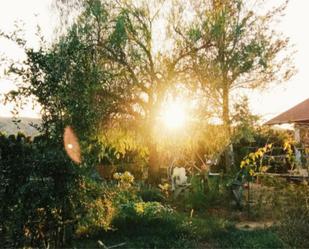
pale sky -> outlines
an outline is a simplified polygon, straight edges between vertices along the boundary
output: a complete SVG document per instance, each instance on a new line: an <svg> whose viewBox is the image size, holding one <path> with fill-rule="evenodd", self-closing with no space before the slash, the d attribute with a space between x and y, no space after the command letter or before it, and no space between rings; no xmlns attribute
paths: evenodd
<svg viewBox="0 0 309 249"><path fill-rule="evenodd" d="M262 92L256 92L250 93L250 106L253 113L261 115L264 120L268 119L290 108L309 97L309 33L305 25L309 23L309 0L290 0L288 8L286 12L286 16L282 18L282 22L278 27L286 36L290 37L291 43L295 44L297 52L295 56L295 65L298 72L290 81ZM51 0L0 0L0 30L9 31L14 29L14 20L20 20L25 23L26 39L30 41L28 45L36 46L35 39L36 26L39 24L46 38L50 40L52 37L52 33L56 23L56 16L51 7ZM23 58L23 53L10 43L0 38L0 53L4 53L13 58ZM14 84L8 80L0 79L0 102L3 96L3 94L14 88ZM32 106L28 105L23 112L19 116L35 117L39 117L39 107L32 111ZM11 116L10 110L12 109L12 105L5 106L0 103L0 116ZM0 76L3 70L3 65L0 65ZM278 0L267 0L275 2Z"/></svg>

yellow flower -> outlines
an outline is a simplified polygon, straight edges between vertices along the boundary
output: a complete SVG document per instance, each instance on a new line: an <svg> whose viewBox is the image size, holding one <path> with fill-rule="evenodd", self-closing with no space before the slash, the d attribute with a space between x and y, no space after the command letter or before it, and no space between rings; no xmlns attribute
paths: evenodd
<svg viewBox="0 0 309 249"><path fill-rule="evenodd" d="M245 161L241 161L240 169L241 168L243 168L246 164L246 162Z"/></svg>
<svg viewBox="0 0 309 249"><path fill-rule="evenodd" d="M260 169L261 172L265 173L268 169L270 167L266 166L262 166Z"/></svg>
<svg viewBox="0 0 309 249"><path fill-rule="evenodd" d="M119 180L120 178L120 174L118 173L114 173L113 177L115 180Z"/></svg>
<svg viewBox="0 0 309 249"><path fill-rule="evenodd" d="M122 178L121 180L126 183L133 183L134 180L134 176L129 172L128 171L124 172L124 173L121 178Z"/></svg>
<svg viewBox="0 0 309 249"><path fill-rule="evenodd" d="M170 186L168 183L164 183L166 184L161 185L163 184L159 184L160 189L164 191L168 191Z"/></svg>
<svg viewBox="0 0 309 249"><path fill-rule="evenodd" d="M249 172L250 175L252 176L256 175L255 174L254 170L250 169Z"/></svg>
<svg viewBox="0 0 309 249"><path fill-rule="evenodd" d="M135 208L136 213L139 214L143 214L144 212L144 203L140 202L138 203L136 203L134 208Z"/></svg>

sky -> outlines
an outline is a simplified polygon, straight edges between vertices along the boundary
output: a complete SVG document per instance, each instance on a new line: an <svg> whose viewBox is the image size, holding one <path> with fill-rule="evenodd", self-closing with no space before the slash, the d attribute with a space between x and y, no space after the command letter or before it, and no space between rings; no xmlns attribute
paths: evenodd
<svg viewBox="0 0 309 249"><path fill-rule="evenodd" d="M294 44L297 51L294 62L298 72L292 79L285 83L273 87L263 92L257 91L249 92L250 106L253 113L261 116L264 121L275 116L301 102L309 97L309 33L305 25L309 23L309 17L308 13L309 5L309 0L291 0L286 11L286 15L282 18L282 22L278 25L277 29L289 37L292 44ZM51 0L0 0L0 30L9 31L14 30L14 22L17 20L24 22L25 36L31 46L37 46L35 39L36 27L39 24L46 39L51 40L53 36L53 31L57 23L56 19L56 15L52 7ZM1 38L0 40L0 54L3 53L12 58L22 59L24 55L17 47ZM13 81L1 78L0 81L0 102L3 98L3 94L15 88ZM33 108L30 102L20 114L20 116L33 117L39 117L39 107ZM11 111L14 105L4 105L0 103L0 116L11 116ZM0 65L0 75L4 68L4 64ZM275 3L279 0L267 0Z"/></svg>
<svg viewBox="0 0 309 249"><path fill-rule="evenodd" d="M49 40L52 38L52 33L54 29L56 21L56 16L52 9L51 0L0 0L0 30L7 32L14 30L15 24L17 22L23 25L25 32L25 39L29 41L29 46L39 46L35 38L35 34L37 31L37 25L39 24L46 39ZM3 78L3 71L5 66L0 64L0 82L0 117L11 117L11 111L13 108L13 104L5 105L2 102L4 94L11 90L16 88L13 81ZM11 59L17 60L25 58L23 51L13 44L5 40L0 38L0 54L4 54ZM32 103L29 103L20 114L20 116L30 117L34 118L39 116L40 107L32 108Z"/></svg>

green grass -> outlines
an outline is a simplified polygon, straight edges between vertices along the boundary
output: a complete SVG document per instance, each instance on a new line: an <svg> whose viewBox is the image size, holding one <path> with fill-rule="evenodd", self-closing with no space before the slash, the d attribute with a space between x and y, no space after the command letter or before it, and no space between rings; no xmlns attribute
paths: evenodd
<svg viewBox="0 0 309 249"><path fill-rule="evenodd" d="M245 231L239 230L235 228L230 229L230 230L216 234L215 240L220 248L234 248L245 249L250 248L255 249L259 249L266 248L264 249L277 248L283 248L284 244L283 243L275 232L271 229L261 229L250 231Z"/></svg>
<svg viewBox="0 0 309 249"><path fill-rule="evenodd" d="M244 249L251 248L255 249L283 248L283 243L272 229L262 229L251 231L238 230L227 221L221 219L210 217L206 219L201 218L191 219L179 214L171 219L157 220L143 224L138 222L124 221L122 225L119 224L118 230L98 233L94 237L80 240L75 242L74 248L103 248L98 245L98 240L102 241L107 247L122 243L126 243L121 248L205 248L205 244L209 248L235 248Z"/></svg>
<svg viewBox="0 0 309 249"><path fill-rule="evenodd" d="M196 218L189 218L187 213L174 212L174 213L164 215L152 218L133 216L119 216L114 219L113 224L114 229L107 232L101 230L87 238L80 239L74 243L74 248L104 248L99 246L98 241L102 241L107 247L123 243L126 243L118 248L242 248L257 248L284 248L283 243L273 229L262 229L250 231L244 231L235 228L234 223L226 219L210 215L196 216Z"/></svg>
<svg viewBox="0 0 309 249"><path fill-rule="evenodd" d="M100 239L107 246L109 246L125 242L126 244L120 248L197 248L200 242L210 240L214 231L223 231L225 224L222 220L213 218L203 219L196 218L192 220L183 214L174 214L169 216L158 218L152 220L142 219L122 219L114 221L114 226L117 230L106 232L99 232L89 240L81 240L76 243L74 247L81 248L95 247L95 243Z"/></svg>
<svg viewBox="0 0 309 249"><path fill-rule="evenodd" d="M190 229L186 223L177 217L168 217L170 218L156 219L150 221L134 220L127 219L123 220L119 220L115 222L117 229L116 231L112 231L105 233L103 233L98 237L105 241L107 245L111 245L120 243L124 242L127 244L122 248L190 248L194 247L196 242L194 238L192 238Z"/></svg>

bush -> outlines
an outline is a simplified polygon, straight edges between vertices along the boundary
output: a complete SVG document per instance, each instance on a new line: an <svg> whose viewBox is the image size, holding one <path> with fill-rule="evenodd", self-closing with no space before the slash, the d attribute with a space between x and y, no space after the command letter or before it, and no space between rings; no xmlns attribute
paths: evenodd
<svg viewBox="0 0 309 249"><path fill-rule="evenodd" d="M129 202L120 206L118 216L124 219L129 219L136 220L140 218L144 220L150 220L162 217L173 213L172 209L162 205L161 203L157 202L145 202L141 201L139 202Z"/></svg>
<svg viewBox="0 0 309 249"><path fill-rule="evenodd" d="M216 206L225 202L226 202L226 193L227 193L225 185L221 179L221 178L205 175L207 176L197 174L191 177L190 181L191 185L185 192L184 196L184 200L180 200L180 204L186 208L197 210L205 209Z"/></svg>
<svg viewBox="0 0 309 249"><path fill-rule="evenodd" d="M250 153L254 152L259 148L263 147L267 144L272 144L273 146L271 152L267 155L272 156L284 155L282 159L277 159L270 157L266 160L262 160L264 165L271 166L268 172L284 173L293 168L294 164L293 143L291 134L287 131L280 131L271 129L267 127L249 127L251 135L250 134L250 139L243 137L240 139L235 139L233 143L234 156L235 162L235 166L234 171L238 171L240 164L244 157Z"/></svg>
<svg viewBox="0 0 309 249"><path fill-rule="evenodd" d="M278 228L278 232L283 241L291 248L309 248L309 193L309 189L308 185L299 185L301 186L294 185L290 185L283 191L284 201L283 199L285 205L281 206L280 214L279 218L280 222Z"/></svg>
<svg viewBox="0 0 309 249"><path fill-rule="evenodd" d="M131 180L131 175L125 174L124 175L123 181L117 177L117 182L107 182L103 181L99 182L91 181L88 180L85 187L87 196L91 196L85 204L87 211L83 213L81 218L78 224L77 231L78 237L85 237L94 236L104 231L113 230L114 228L113 223L116 217L118 217L121 212L121 207L129 204L130 203L137 203L141 201L137 194L137 188L133 184Z"/></svg>
<svg viewBox="0 0 309 249"><path fill-rule="evenodd" d="M70 243L80 216L85 212L86 193L83 187L85 179L82 175L81 169L72 163L66 155L62 147L41 136L31 141L20 134L15 137L12 135L8 137L0 135L0 169L1 189L0 193L1 205L0 224L4 229L6 237L13 241L15 247L22 247L26 246L37 247L60 247Z"/></svg>
<svg viewBox="0 0 309 249"><path fill-rule="evenodd" d="M251 195L255 203L252 207L251 212L255 218L271 220L276 221L274 229L279 237L285 244L286 247L297 248L309 248L309 205L308 207L309 199L309 186L306 184L291 184L286 182L286 180L277 177L259 176L259 181L261 185L254 189L252 191Z"/></svg>
<svg viewBox="0 0 309 249"><path fill-rule="evenodd" d="M133 202L122 206L119 213L113 222L113 228L115 229L100 234L97 238L103 241L105 245L113 245L125 242L124 248L204 248L204 242L209 242L214 235L229 225L226 221L214 217L200 218L189 218L187 214L181 213L174 211L169 207L156 202Z"/></svg>
<svg viewBox="0 0 309 249"><path fill-rule="evenodd" d="M164 201L164 197L160 189L157 188L150 185L148 186L141 185L139 190L138 193L138 194L144 202L160 202Z"/></svg>
<svg viewBox="0 0 309 249"><path fill-rule="evenodd" d="M180 248L178 247L187 248L192 248L192 241L188 240L188 233L187 229L184 225L184 217L179 218L179 216L169 207L165 206L158 202L145 202L141 201L135 202L135 201L124 204L119 207L117 215L113 221L114 232L103 234L103 236L107 241L118 240L113 243L117 243L125 241L128 243L127 248Z"/></svg>

